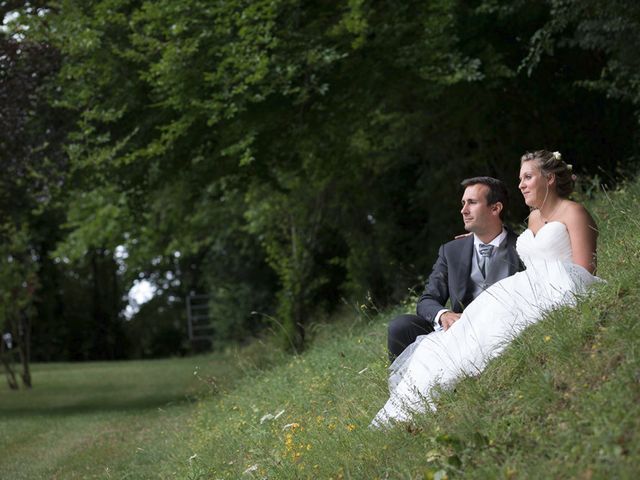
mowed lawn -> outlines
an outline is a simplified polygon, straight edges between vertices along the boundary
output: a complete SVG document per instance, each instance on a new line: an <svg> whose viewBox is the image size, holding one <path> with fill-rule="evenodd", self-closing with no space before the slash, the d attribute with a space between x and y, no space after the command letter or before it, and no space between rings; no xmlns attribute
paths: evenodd
<svg viewBox="0 0 640 480"><path fill-rule="evenodd" d="M10 391L5 383L0 384L0 479L16 479L167 478L187 463L191 454L188 450L189 420L199 396L232 384L234 378L241 376L242 365L232 361L233 356L228 354L162 360L111 362L37 364L32 366L34 388L30 390Z"/></svg>

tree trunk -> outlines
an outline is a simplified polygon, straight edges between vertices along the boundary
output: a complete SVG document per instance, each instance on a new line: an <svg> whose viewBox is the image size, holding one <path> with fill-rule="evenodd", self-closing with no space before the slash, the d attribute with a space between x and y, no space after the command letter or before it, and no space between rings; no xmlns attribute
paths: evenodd
<svg viewBox="0 0 640 480"><path fill-rule="evenodd" d="M14 372L11 367L10 360L10 356L11 352L7 351L4 339L0 339L0 357L4 367L6 374L8 384L10 389L14 390L18 390L18 383Z"/></svg>
<svg viewBox="0 0 640 480"><path fill-rule="evenodd" d="M32 386L29 362L30 364L30 347L31 335L30 322L27 314L22 310L19 328L20 341L19 342L19 349L22 368L21 378L24 386L30 389Z"/></svg>

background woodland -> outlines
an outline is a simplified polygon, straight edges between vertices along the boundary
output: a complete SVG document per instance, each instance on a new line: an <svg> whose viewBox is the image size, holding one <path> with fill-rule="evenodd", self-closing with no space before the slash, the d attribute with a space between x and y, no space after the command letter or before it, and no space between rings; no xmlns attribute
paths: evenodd
<svg viewBox="0 0 640 480"><path fill-rule="evenodd" d="M0 1L0 169L0 323L30 358L38 361L140 358L185 354L195 348L186 341L185 297L192 293L210 294L210 311L215 327L215 349L273 328L286 348L303 349L312 323L326 318L343 304L394 305L422 287L440 243L460 232L459 180L484 173L504 179L512 193L509 221L517 231L528 213L516 190L520 156L529 149L560 150L580 177L580 195L587 197L636 174L639 149L640 91L640 4L634 0L323 1L281 0L104 0ZM144 278L156 287L155 296L129 319L124 314L130 287Z"/></svg>

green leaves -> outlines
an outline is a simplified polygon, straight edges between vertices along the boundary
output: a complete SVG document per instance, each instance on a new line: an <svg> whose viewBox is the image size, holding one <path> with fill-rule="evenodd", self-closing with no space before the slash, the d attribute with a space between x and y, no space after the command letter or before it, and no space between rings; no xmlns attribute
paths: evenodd
<svg viewBox="0 0 640 480"><path fill-rule="evenodd" d="M70 200L69 205L67 222L65 226L70 232L65 241L59 244L51 256L63 258L73 261L81 260L91 249L99 247L114 247L124 242L124 234L130 221L124 195L116 193L112 190L104 188L94 190L90 192L80 192Z"/></svg>
<svg viewBox="0 0 640 480"><path fill-rule="evenodd" d="M66 237L56 253L81 261L96 242L109 251L122 244L129 251L127 281L139 276L162 278L165 268L180 276L177 297L191 291L209 291L219 302L220 318L242 310L234 320L216 319L225 333L254 321L245 312L254 310L273 315L301 340L306 322L319 310L331 309L343 297L371 294L377 302L397 301L429 271L437 245L459 231L456 188L461 178L484 174L516 179L518 155L531 146L552 146L578 159L586 171L598 168L613 170L618 159L631 157L630 136L621 134L636 127L631 113L579 87L604 89L618 98L635 99L633 46L622 45L622 35L632 35L634 20L623 15L629 0L619 0L608 10L601 0L581 2L539 2L486 0L472 4L442 0L379 3L366 0L307 2L299 0L91 0L62 0L56 7L30 19L26 36L61 49L62 68L55 84L47 89L51 101L72 119L74 132L62 140L71 170L60 203L67 211ZM606 56L602 76L590 53L594 49ZM32 169L39 180L48 179L45 161ZM529 52L524 68L530 67L530 77L517 70ZM514 201L516 220L527 215Z"/></svg>
<svg viewBox="0 0 640 480"><path fill-rule="evenodd" d="M531 46L528 56L523 60L521 68L526 68L529 76L539 63L543 55L553 55L556 48L569 46L603 55L605 59L598 78L588 77L579 79L579 84L590 89L606 92L608 96L629 101L636 105L640 104L640 76L637 72L639 65L637 50L640 46L639 24L640 6L634 0L619 0L612 2L601 0L578 1L574 0L549 0L550 10L550 19L531 37Z"/></svg>

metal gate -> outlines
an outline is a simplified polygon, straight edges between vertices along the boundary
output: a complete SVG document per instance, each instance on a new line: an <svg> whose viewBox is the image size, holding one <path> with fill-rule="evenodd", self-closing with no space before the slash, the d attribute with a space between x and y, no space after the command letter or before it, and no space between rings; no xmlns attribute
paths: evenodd
<svg viewBox="0 0 640 480"><path fill-rule="evenodd" d="M205 294L189 294L186 298L188 325L188 331L189 339L191 342L205 340L211 341L213 338L214 330L209 315L209 295Z"/></svg>

